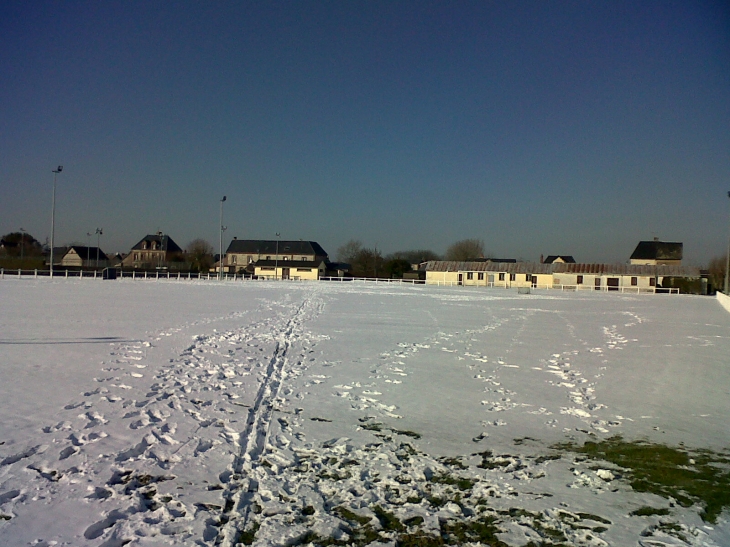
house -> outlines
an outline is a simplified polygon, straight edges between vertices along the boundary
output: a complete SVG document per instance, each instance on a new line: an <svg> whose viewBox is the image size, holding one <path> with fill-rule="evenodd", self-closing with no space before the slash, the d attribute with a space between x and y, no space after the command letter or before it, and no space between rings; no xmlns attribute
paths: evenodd
<svg viewBox="0 0 730 547"><path fill-rule="evenodd" d="M426 265L426 284L477 286L509 288L519 288L526 287L577 290L598 290L640 292L656 292L657 288L663 285L665 279L700 279L700 271L696 268L671 265L595 264L584 264L555 262L550 264L544 263L509 263L432 261Z"/></svg>
<svg viewBox="0 0 730 547"><path fill-rule="evenodd" d="M683 250L683 243L679 242L662 242L656 238L652 241L640 241L630 258L630 264L649 265L681 265Z"/></svg>
<svg viewBox="0 0 730 547"><path fill-rule="evenodd" d="M312 263L307 267L318 268L320 262L328 262L328 255L318 243L310 241L245 240L234 238L230 243L223 257L223 270L239 273L246 271L250 273L255 273L254 266L258 261L272 261L276 262L295 261ZM276 276L272 273L271 277Z"/></svg>
<svg viewBox="0 0 730 547"><path fill-rule="evenodd" d="M547 264L558 263L576 263L575 259L569 255L550 255L542 261Z"/></svg>
<svg viewBox="0 0 730 547"><path fill-rule="evenodd" d="M328 268L328 261L321 259L317 260L258 260L253 264L254 274L257 278L291 280L317 280L321 277L325 276Z"/></svg>
<svg viewBox="0 0 730 547"><path fill-rule="evenodd" d="M154 235L147 235L135 245L132 248L129 253L122 261L122 267L131 268L158 268L167 267L170 262L179 262L183 255L183 251L167 234L166 236L159 232Z"/></svg>
<svg viewBox="0 0 730 547"><path fill-rule="evenodd" d="M61 257L59 265L63 267L108 267L108 257L98 247L94 247L71 245L68 249Z"/></svg>

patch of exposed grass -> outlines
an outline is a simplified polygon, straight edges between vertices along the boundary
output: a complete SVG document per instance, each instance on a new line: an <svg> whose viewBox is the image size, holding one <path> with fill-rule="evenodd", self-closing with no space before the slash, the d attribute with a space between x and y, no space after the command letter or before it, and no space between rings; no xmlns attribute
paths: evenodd
<svg viewBox="0 0 730 547"><path fill-rule="evenodd" d="M452 457L443 457L438 459L441 463L450 467L454 467L460 469L465 470L469 468L469 466L463 463L460 458Z"/></svg>
<svg viewBox="0 0 730 547"><path fill-rule="evenodd" d="M445 474L438 475L431 476L430 482L447 485L454 486L462 491L471 490L478 481L478 479L463 478Z"/></svg>
<svg viewBox="0 0 730 547"><path fill-rule="evenodd" d="M408 430L403 430L391 429L392 432L397 435L407 436L416 439L420 439L421 435L418 433Z"/></svg>
<svg viewBox="0 0 730 547"><path fill-rule="evenodd" d="M313 417L309 419L312 421L323 422L331 423L333 421L331 420L319 417Z"/></svg>
<svg viewBox="0 0 730 547"><path fill-rule="evenodd" d="M260 527L259 523L254 523L251 528L240 532L236 543L240 543L244 545L252 545L255 539L255 536Z"/></svg>
<svg viewBox="0 0 730 547"><path fill-rule="evenodd" d="M338 506L331 511L344 520L357 523L361 525L369 524L371 518L359 515L348 509L342 506Z"/></svg>
<svg viewBox="0 0 730 547"><path fill-rule="evenodd" d="M372 509L378 519L384 531L401 532L405 530L405 526L399 521L395 515L384 510L381 506L377 505Z"/></svg>
<svg viewBox="0 0 730 547"><path fill-rule="evenodd" d="M675 448L664 445L640 441L626 441L618 436L599 442L587 442L581 447L571 444L555 445L556 448L584 454L593 459L607 461L626 469L631 486L635 491L653 493L666 498L673 498L686 507L696 503L703 505L701 516L705 522L715 523L717 518L724 509L730 508L730 457L708 450L691 451L685 448Z"/></svg>
<svg viewBox="0 0 730 547"><path fill-rule="evenodd" d="M493 517L488 517L480 520L466 521L448 521L441 525L441 537L449 544L461 545L471 542L478 542L493 547L508 547L506 543L502 542L496 535L501 532L496 525L496 519Z"/></svg>
<svg viewBox="0 0 730 547"><path fill-rule="evenodd" d="M665 508L656 508L645 506L640 508L629 513L630 516L652 516L654 515L665 516L669 514L669 509Z"/></svg>

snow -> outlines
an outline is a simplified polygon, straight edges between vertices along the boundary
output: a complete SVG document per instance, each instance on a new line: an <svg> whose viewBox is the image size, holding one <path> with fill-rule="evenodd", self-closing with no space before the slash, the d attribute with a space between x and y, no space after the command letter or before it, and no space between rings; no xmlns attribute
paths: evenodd
<svg viewBox="0 0 730 547"><path fill-rule="evenodd" d="M233 545L239 533L256 525L255 545L283 545L301 540L306 532L347 540L348 529L336 508L342 506L377 525L376 505L404 520L419 515L426 531L447 520L467 518L474 507L451 501L435 508L418 497L446 495L449 485L436 479L454 474L473 481L472 498L481 492L494 510L524 509L563 531L570 545L729 545L728 513L711 526L699 519L698 508L671 507L673 521L683 528L685 541L657 530L658 517L629 516L638 506L667 507L667 499L633 492L615 467L598 468L567 453L556 459L543 459L553 443L614 436L720 450L728 447L730 436L730 316L714 298L687 296L542 292L522 296L513 291L386 284L4 279L0 283L0 545ZM527 517L502 518L500 538L510 545L524 545L541 537ZM607 521L600 532L565 525L566 518L585 519L585 512ZM490 465L478 467L485 451L493 452Z"/></svg>

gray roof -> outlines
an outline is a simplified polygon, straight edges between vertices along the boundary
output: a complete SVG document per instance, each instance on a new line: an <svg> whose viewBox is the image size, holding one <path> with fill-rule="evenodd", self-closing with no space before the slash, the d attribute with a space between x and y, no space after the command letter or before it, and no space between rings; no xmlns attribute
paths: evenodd
<svg viewBox="0 0 730 547"><path fill-rule="evenodd" d="M153 250L148 247L148 249L143 249L143 244L146 243L156 242L160 244L160 248L154 250L162 250L168 252L182 252L182 249L167 235L147 235L134 246L133 245L132 250Z"/></svg>
<svg viewBox="0 0 730 547"><path fill-rule="evenodd" d="M429 261L426 266L426 271L439 272L478 271L521 274L557 274L562 273L600 275L621 275L671 277L700 277L700 269L686 266L664 265L598 264L554 263L550 264L522 262L514 263L468 262L444 261Z"/></svg>
<svg viewBox="0 0 730 547"><path fill-rule="evenodd" d="M276 255L277 251L277 240L243 240L233 239L229 245L226 254L236 253L237 254L263 254ZM278 254L303 255L312 255L324 257L328 256L324 250L317 242L309 241L286 241L282 240L278 242Z"/></svg>
<svg viewBox="0 0 730 547"><path fill-rule="evenodd" d="M653 241L640 241L629 259L644 260L682 260L683 250L683 243L679 242L664 242L655 240Z"/></svg>

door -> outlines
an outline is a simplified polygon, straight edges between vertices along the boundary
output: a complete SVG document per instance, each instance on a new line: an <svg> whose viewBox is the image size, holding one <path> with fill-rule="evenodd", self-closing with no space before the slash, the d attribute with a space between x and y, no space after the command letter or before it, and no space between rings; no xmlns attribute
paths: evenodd
<svg viewBox="0 0 730 547"><path fill-rule="evenodd" d="M463 285L463 275L464 274L460 273L458 275L458 285Z"/></svg>
<svg viewBox="0 0 730 547"><path fill-rule="evenodd" d="M597 277L595 279L595 290L601 290L601 278Z"/></svg>
<svg viewBox="0 0 730 547"><path fill-rule="evenodd" d="M284 280L288 280L290 276L290 268L285 267L283 268L282 269L282 279Z"/></svg>
<svg viewBox="0 0 730 547"><path fill-rule="evenodd" d="M619 278L607 278L607 289L610 291L618 291L619 289Z"/></svg>

